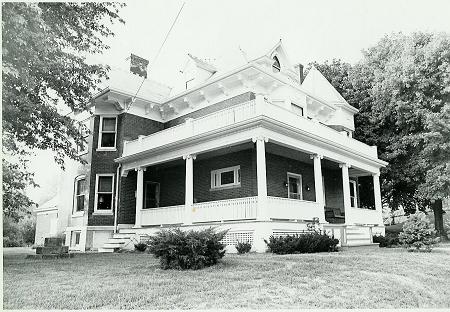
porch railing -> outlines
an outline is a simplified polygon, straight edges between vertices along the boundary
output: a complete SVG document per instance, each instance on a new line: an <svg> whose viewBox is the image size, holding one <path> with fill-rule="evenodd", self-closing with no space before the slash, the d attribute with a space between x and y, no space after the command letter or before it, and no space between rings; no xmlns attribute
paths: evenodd
<svg viewBox="0 0 450 312"><path fill-rule="evenodd" d="M198 203L194 204L193 222L205 222L224 221L241 220L256 219L257 215L257 197L246 197L244 198L240 198Z"/></svg>
<svg viewBox="0 0 450 312"><path fill-rule="evenodd" d="M348 222L358 224L378 224L383 225L382 212L378 210L369 209L357 208L350 208L350 213L348 217L349 218Z"/></svg>
<svg viewBox="0 0 450 312"><path fill-rule="evenodd" d="M185 122L181 124L132 141L125 141L124 144L123 156L127 156L147 150L180 141L197 135L202 134L235 124L242 121L251 119L258 116L265 116L276 120L290 126L319 137L319 138L330 141L372 157L377 157L377 152L376 148L365 144L354 139L343 135L334 129L300 116L285 108L266 101L259 102L252 100L194 119L187 118Z"/></svg>
<svg viewBox="0 0 450 312"><path fill-rule="evenodd" d="M141 221L142 225L160 225L181 224L184 222L185 214L185 205L179 205L173 206L154 208L144 209L141 210Z"/></svg>
<svg viewBox="0 0 450 312"><path fill-rule="evenodd" d="M307 220L311 220L316 217L320 217L323 213L318 203L309 201L286 198L268 196L268 203L269 217L273 219L292 219Z"/></svg>

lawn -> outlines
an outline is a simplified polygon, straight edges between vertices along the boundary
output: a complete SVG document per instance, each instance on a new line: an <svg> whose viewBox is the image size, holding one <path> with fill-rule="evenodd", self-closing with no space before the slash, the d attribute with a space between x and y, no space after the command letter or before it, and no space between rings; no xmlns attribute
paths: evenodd
<svg viewBox="0 0 450 312"><path fill-rule="evenodd" d="M284 308L446 308L450 307L450 244L431 253L410 253L400 249L371 249L347 250L336 253L328 253L280 256L268 254L226 255L219 265L199 271L166 271L159 269L158 261L148 254L80 254L71 259L49 260L34 260L24 259L24 254L4 255L4 309L174 309Z"/></svg>

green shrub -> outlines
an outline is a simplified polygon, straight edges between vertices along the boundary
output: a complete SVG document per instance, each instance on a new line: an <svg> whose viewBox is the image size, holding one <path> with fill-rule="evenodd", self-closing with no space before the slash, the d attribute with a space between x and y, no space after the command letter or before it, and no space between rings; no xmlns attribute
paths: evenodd
<svg viewBox="0 0 450 312"><path fill-rule="evenodd" d="M251 248L252 248L252 244L248 242L237 242L236 246L235 244L236 251L237 249L238 254L242 254L250 252Z"/></svg>
<svg viewBox="0 0 450 312"><path fill-rule="evenodd" d="M179 228L164 230L159 231L156 235L150 237L148 243L148 251L160 259L160 266L164 269L179 269L183 270L188 269L199 269L216 264L225 254L225 245L221 243L227 231L224 231L216 233L214 229L210 228L198 231L191 230L187 231L183 231Z"/></svg>
<svg viewBox="0 0 450 312"><path fill-rule="evenodd" d="M337 245L340 241L338 239L332 238L325 234L315 233L311 233L299 235L290 235L279 237L270 236L269 241L265 240L265 244L266 243L270 252L278 254L312 253L319 252L324 252L337 251Z"/></svg>
<svg viewBox="0 0 450 312"><path fill-rule="evenodd" d="M399 239L401 244L406 248L411 251L417 250L418 251L431 251L433 245L437 243L439 239L436 236L436 232L433 227L431 223L423 212L417 212L417 213L410 215L403 225L403 232L399 234Z"/></svg>
<svg viewBox="0 0 450 312"><path fill-rule="evenodd" d="M396 233L391 233L387 232L385 236L379 235L374 235L373 238L373 242L375 243L379 243L379 247L393 247L399 245L400 242L399 241L398 234Z"/></svg>
<svg viewBox="0 0 450 312"><path fill-rule="evenodd" d="M140 242L140 243L135 244L134 246L136 251L144 252L147 248L147 244L145 243Z"/></svg>

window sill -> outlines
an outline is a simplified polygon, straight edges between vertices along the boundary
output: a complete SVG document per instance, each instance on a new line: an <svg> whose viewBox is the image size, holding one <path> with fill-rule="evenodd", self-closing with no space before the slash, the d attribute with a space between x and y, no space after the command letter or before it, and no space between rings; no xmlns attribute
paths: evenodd
<svg viewBox="0 0 450 312"><path fill-rule="evenodd" d="M222 186L220 187L210 188L210 191L218 191L222 190L238 188L241 187L241 184L238 184L234 185Z"/></svg>
<svg viewBox="0 0 450 312"><path fill-rule="evenodd" d="M117 151L117 149L115 148L97 148L96 151Z"/></svg>
<svg viewBox="0 0 450 312"><path fill-rule="evenodd" d="M95 211L91 214L94 215L113 215L113 212L111 211Z"/></svg>

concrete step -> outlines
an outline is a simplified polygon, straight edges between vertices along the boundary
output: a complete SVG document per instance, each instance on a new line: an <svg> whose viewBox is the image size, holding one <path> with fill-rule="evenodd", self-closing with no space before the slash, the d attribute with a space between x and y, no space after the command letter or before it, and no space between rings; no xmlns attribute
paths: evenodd
<svg viewBox="0 0 450 312"><path fill-rule="evenodd" d="M371 244L370 239L353 239L351 240L347 239L347 244L345 244L349 246L353 246L364 245Z"/></svg>
<svg viewBox="0 0 450 312"><path fill-rule="evenodd" d="M98 247L98 252L101 253L114 253L116 250L116 248L108 248L100 247L99 249Z"/></svg>
<svg viewBox="0 0 450 312"><path fill-rule="evenodd" d="M109 240L105 243L104 243L102 247L105 248L119 248L123 246L125 244L121 242L117 242Z"/></svg>
<svg viewBox="0 0 450 312"><path fill-rule="evenodd" d="M348 245L342 246L344 249L349 248L362 248L375 249L379 248L379 244L377 243L366 243L364 244L360 244Z"/></svg>
<svg viewBox="0 0 450 312"><path fill-rule="evenodd" d="M133 235L134 237L134 232L133 234L127 233L115 233L114 235L113 233L113 238L117 238L130 239Z"/></svg>

